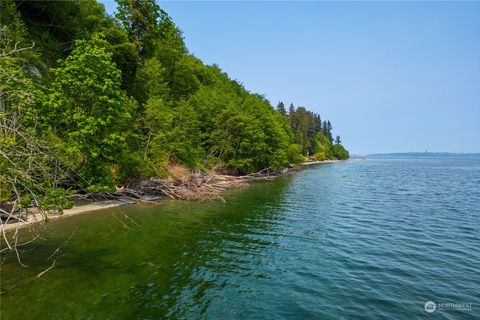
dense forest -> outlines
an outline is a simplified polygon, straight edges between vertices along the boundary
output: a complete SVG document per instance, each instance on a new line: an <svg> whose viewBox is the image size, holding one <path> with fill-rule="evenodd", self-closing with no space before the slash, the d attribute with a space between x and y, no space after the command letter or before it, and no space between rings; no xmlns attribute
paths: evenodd
<svg viewBox="0 0 480 320"><path fill-rule="evenodd" d="M331 122L302 107L289 106L288 111L282 101L275 108L261 95L250 92L240 83L232 79L216 65L206 65L187 50L181 31L167 13L152 0L117 0L118 6L115 16L107 15L103 6L94 0L48 1L1 1L0 6L1 15L0 46L0 201L13 201L18 207L34 202L44 207L62 207L71 191L81 189L100 192L154 176L161 177L168 176L167 165L175 163L197 170L217 170L234 175L246 174L265 168L277 169L315 157L319 160L348 158L348 153L341 144L340 137L333 138Z"/></svg>

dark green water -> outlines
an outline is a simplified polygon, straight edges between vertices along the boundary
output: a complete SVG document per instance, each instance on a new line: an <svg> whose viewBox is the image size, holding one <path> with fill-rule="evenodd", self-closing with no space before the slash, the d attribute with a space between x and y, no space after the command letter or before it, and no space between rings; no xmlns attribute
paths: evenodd
<svg viewBox="0 0 480 320"><path fill-rule="evenodd" d="M13 255L2 255L1 286L1 319L336 319L479 319L480 313L480 158L384 159L321 165L306 169L294 176L267 183L257 183L246 189L229 192L225 202L190 203L167 200L156 206L138 205L77 216L52 222L42 233L43 238L26 247L22 255L27 268L20 267ZM429 300L439 303L471 303L471 310L437 310L427 314L423 305ZM60 246L63 252L53 269L40 278L34 277L52 263L47 259ZM126 214L138 224L124 218Z"/></svg>

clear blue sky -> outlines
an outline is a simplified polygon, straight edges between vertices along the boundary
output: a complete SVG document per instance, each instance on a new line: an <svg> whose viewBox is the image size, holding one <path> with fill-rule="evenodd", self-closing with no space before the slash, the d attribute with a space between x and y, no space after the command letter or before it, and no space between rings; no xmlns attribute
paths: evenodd
<svg viewBox="0 0 480 320"><path fill-rule="evenodd" d="M336 134L340 134L345 145L353 153L425 151L480 152L480 2L210 2L159 2L183 31L189 51L208 64L216 63L233 78L239 80L251 91L263 94L275 105L280 101L306 107L331 120ZM113 1L103 1L111 14L117 5Z"/></svg>

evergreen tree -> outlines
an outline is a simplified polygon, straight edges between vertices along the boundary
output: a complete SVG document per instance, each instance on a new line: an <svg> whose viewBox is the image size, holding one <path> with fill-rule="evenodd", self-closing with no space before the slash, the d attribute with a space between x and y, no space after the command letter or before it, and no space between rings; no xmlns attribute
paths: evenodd
<svg viewBox="0 0 480 320"><path fill-rule="evenodd" d="M317 133L322 131L322 122L321 118L319 114L315 114L314 118L315 126L315 132Z"/></svg>
<svg viewBox="0 0 480 320"><path fill-rule="evenodd" d="M289 107L289 116L291 117L295 112L295 108L292 102Z"/></svg>
<svg viewBox="0 0 480 320"><path fill-rule="evenodd" d="M155 0L116 0L118 4L116 17L125 30L127 30L130 40L130 41L136 45L139 55L143 57L149 56L151 53L153 42L157 32L158 20L160 17L160 7L155 2Z"/></svg>
<svg viewBox="0 0 480 320"><path fill-rule="evenodd" d="M329 120L327 122L327 131L326 129L328 139L332 142L333 142L332 126Z"/></svg>
<svg viewBox="0 0 480 320"><path fill-rule="evenodd" d="M171 18L166 11L160 9L159 14L160 21L158 25L157 32L157 40L166 46L178 52L183 54L187 53L187 49L185 45L183 37L182 32L175 24Z"/></svg>
<svg viewBox="0 0 480 320"><path fill-rule="evenodd" d="M276 109L281 115L286 116L287 116L287 112L285 106L283 102L279 102Z"/></svg>
<svg viewBox="0 0 480 320"><path fill-rule="evenodd" d="M323 121L322 130L323 135L327 137L332 143L333 141L332 130L332 126L330 122L331 121Z"/></svg>

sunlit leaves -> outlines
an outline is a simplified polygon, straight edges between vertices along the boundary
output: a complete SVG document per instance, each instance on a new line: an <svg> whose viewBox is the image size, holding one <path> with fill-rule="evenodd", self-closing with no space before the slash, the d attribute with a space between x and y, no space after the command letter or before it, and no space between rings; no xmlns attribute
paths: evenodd
<svg viewBox="0 0 480 320"><path fill-rule="evenodd" d="M62 136L69 147L82 153L84 157L81 164L81 172L88 184L103 184L112 185L113 181L109 173L108 164L114 162L115 157L123 152L125 138L122 130L126 128L126 122L131 119L132 103L121 88L121 76L119 71L112 62L110 53L108 53L102 40L96 39L90 41L76 41L76 47L70 56L58 68L53 71L55 78L50 87L50 92L45 101L44 107L56 135Z"/></svg>

